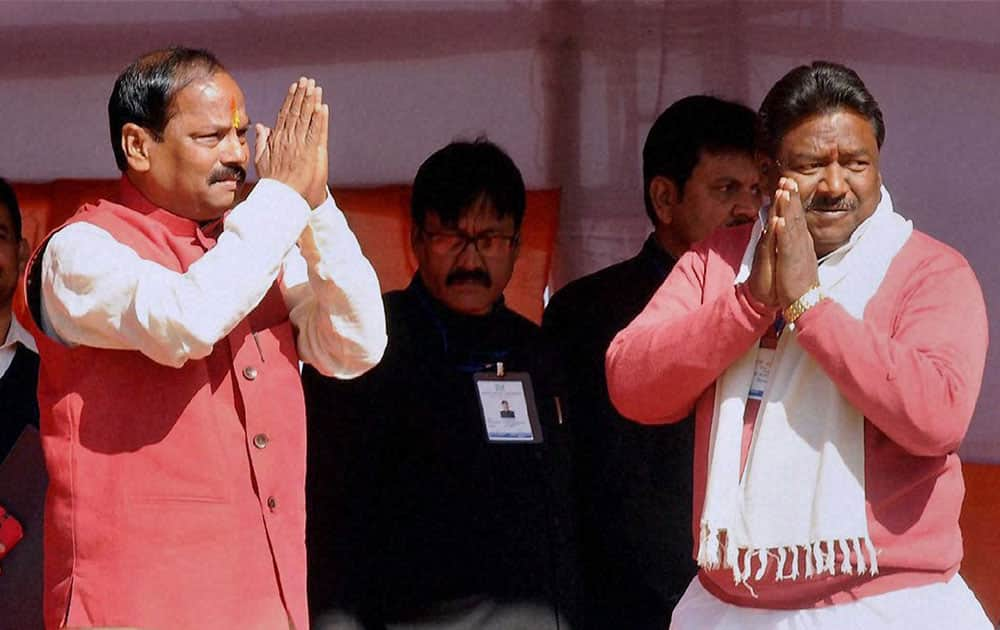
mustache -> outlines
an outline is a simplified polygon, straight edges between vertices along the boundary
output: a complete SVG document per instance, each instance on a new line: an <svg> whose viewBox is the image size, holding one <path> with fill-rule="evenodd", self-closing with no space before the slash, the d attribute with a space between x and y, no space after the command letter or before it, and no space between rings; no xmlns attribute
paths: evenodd
<svg viewBox="0 0 1000 630"><path fill-rule="evenodd" d="M852 211L857 209L859 201L855 198L849 198L845 195L838 197L833 197L822 195L814 195L805 203L804 210L809 211L813 210L828 211Z"/></svg>
<svg viewBox="0 0 1000 630"><path fill-rule="evenodd" d="M756 217L738 216L739 217L734 217L725 224L725 227L735 227L746 224L753 223L756 219Z"/></svg>
<svg viewBox="0 0 1000 630"><path fill-rule="evenodd" d="M486 288L492 287L492 281L490 276L485 270L479 269L456 269L447 275L445 281L445 286L451 286L455 284L470 283L480 284Z"/></svg>
<svg viewBox="0 0 1000 630"><path fill-rule="evenodd" d="M242 183L246 178L246 170L239 166L231 165L233 166L221 166L216 168L210 173L208 181L209 185L216 183L233 180Z"/></svg>

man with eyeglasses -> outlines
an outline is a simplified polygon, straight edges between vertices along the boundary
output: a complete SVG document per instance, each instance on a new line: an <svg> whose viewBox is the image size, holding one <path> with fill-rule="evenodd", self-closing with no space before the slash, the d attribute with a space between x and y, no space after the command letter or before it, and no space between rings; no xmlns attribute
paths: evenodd
<svg viewBox="0 0 1000 630"><path fill-rule="evenodd" d="M308 522L309 590L315 626L321 629L366 628L566 628L573 592L567 454L538 327L504 305L503 294L518 255L518 234L525 208L525 187L515 163L495 144L482 140L451 143L426 159L413 183L411 245L420 266L408 289L385 294L389 339L384 360L368 374L351 382L325 378L308 368L303 372L309 422Z"/></svg>
<svg viewBox="0 0 1000 630"><path fill-rule="evenodd" d="M766 220L717 234L685 254L642 313L612 341L606 360L610 397L623 414L649 425L673 422L695 410L694 533L699 571L673 612L672 630L732 630L884 628L990 630L991 623L958 572L963 554L959 518L964 490L958 449L971 419L983 377L988 331L983 296L975 274L961 254L921 232L895 210L878 165L886 128L879 105L854 70L832 62L816 62L793 69L773 86L760 107L762 149L767 157L773 201Z"/></svg>

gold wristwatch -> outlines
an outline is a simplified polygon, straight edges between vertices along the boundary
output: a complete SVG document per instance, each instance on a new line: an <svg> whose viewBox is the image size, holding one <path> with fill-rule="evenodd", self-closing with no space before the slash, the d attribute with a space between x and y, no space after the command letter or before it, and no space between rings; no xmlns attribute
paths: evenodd
<svg viewBox="0 0 1000 630"><path fill-rule="evenodd" d="M805 312L815 306L825 297L822 292L819 284L814 284L801 296L784 309L782 312L785 322L790 324L794 322Z"/></svg>

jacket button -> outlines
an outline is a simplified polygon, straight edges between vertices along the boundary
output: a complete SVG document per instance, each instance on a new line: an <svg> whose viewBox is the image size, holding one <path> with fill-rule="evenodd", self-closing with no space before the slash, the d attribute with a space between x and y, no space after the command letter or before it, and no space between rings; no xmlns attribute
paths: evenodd
<svg viewBox="0 0 1000 630"><path fill-rule="evenodd" d="M273 511L276 509L277 503L276 498L272 496L267 498L267 502L266 502L269 509Z"/></svg>
<svg viewBox="0 0 1000 630"><path fill-rule="evenodd" d="M253 445L259 449L263 449L269 444L269 439L267 435L263 433L259 433L253 437Z"/></svg>
<svg viewBox="0 0 1000 630"><path fill-rule="evenodd" d="M246 366L243 370L243 374L246 379L251 381L255 380L258 374L257 369L253 366Z"/></svg>

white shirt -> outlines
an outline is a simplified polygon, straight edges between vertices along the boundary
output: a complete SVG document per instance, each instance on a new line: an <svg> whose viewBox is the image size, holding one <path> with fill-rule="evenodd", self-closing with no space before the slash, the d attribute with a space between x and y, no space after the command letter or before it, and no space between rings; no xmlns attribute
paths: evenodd
<svg viewBox="0 0 1000 630"><path fill-rule="evenodd" d="M313 212L298 192L275 180L260 180L248 198L229 213L216 244L182 274L140 257L102 228L80 221L57 232L50 240L42 259L42 322L45 333L68 345L137 350L159 364L180 367L188 360L207 357L215 345L259 304L282 270L280 289L297 335L298 357L325 375L350 378L366 371L380 360L386 344L384 313L377 276L331 196Z"/></svg>
<svg viewBox="0 0 1000 630"><path fill-rule="evenodd" d="M20 343L37 354L37 349L33 338L28 331L27 332L12 313L9 327L4 341L0 348L0 379L4 376L12 363L17 349L16 344Z"/></svg>

